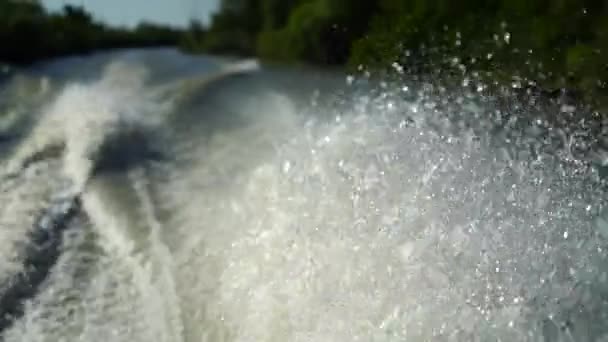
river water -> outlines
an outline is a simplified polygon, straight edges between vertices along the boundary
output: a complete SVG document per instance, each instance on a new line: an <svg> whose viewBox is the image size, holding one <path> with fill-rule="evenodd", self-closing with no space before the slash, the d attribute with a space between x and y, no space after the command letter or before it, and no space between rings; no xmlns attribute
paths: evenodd
<svg viewBox="0 0 608 342"><path fill-rule="evenodd" d="M172 49L118 51L45 63L4 76L0 88L0 173L0 327L4 341L557 341L608 341L608 212L606 170L608 163L608 122L580 107L526 97L441 86L441 80L376 82L307 69L285 70L248 61L182 55Z"/></svg>

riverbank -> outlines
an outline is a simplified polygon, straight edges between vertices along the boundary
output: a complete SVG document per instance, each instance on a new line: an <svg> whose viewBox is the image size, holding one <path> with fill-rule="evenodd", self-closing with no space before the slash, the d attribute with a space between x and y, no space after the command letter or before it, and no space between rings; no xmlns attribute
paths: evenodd
<svg viewBox="0 0 608 342"><path fill-rule="evenodd" d="M176 46L186 53L256 57L266 62L294 66L312 66L323 69L341 69L355 76L375 75L380 78L396 79L402 76L413 78L429 76L447 82L456 83L497 92L504 88L519 92L537 88L548 94L568 93L572 99L594 110L608 113L608 67L605 50L608 46L608 6L590 1L565 0L558 2L495 1L490 4L476 0L467 0L454 4L438 0L429 3L419 0L398 1L392 0L370 1L312 0L277 1L273 0L224 0L208 28L195 21L186 30L143 23L133 29L109 27L97 21L82 8L68 5L59 13L47 13L39 3L0 0L0 41L9 42L0 46L0 61L15 65L27 65L40 60L118 48Z"/></svg>
<svg viewBox="0 0 608 342"><path fill-rule="evenodd" d="M594 108L608 111L608 70L605 51L608 47L608 5L591 0L535 1L516 1L508 0L492 1L466 0L455 3L441 0L382 0L375 2L360 0L301 0L287 1L265 0L224 0L208 28L194 27L189 40L183 40L181 47L184 51L256 56L264 60L277 61L289 64L304 64L340 66L354 73L399 74L417 75L439 73L458 77L461 81L472 84L478 81L488 87L501 86L517 88L539 87L550 93L566 89Z"/></svg>
<svg viewBox="0 0 608 342"><path fill-rule="evenodd" d="M7 0L0 0L0 58L0 68L3 64L22 65L27 65L40 60L63 56L87 54L96 51L114 48L143 47L177 45L183 34L181 30L149 23L143 23L132 29L116 27L110 27L96 20L81 7L66 5L61 12L49 13L37 2L22 2Z"/></svg>

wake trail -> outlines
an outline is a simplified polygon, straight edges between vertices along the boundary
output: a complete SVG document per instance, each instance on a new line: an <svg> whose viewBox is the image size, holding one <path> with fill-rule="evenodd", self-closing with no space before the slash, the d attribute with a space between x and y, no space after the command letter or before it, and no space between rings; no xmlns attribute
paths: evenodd
<svg viewBox="0 0 608 342"><path fill-rule="evenodd" d="M17 245L0 252L7 259L8 279L25 264L19 243L37 242L26 231L43 232L37 222L53 222L65 216L66 203L81 203L77 219L62 234L61 243L50 244L58 255L35 293L22 296L23 314L2 332L7 341L274 341L427 341L507 340L536 341L600 340L608 335L606 245L606 183L584 154L597 159L603 151L587 149L594 129L569 116L555 117L553 107L524 108L506 93L504 98L427 84L380 84L378 89L352 88L338 95L303 91L298 80L308 75L287 74L282 82L296 89L297 97L278 86L273 91L259 86L264 81L279 81L265 74L223 83L258 67L248 61L202 76L158 84L149 81L146 70L119 63L108 66L98 81L68 84L48 106L30 136L9 159L13 177L1 186L3 237ZM11 193L27 199L10 203Z"/></svg>
<svg viewBox="0 0 608 342"><path fill-rule="evenodd" d="M216 73L160 86L151 87L146 84L146 70L121 63L110 64L99 81L86 84L78 83L66 85L53 102L44 108L45 112L30 134L3 165L4 192L8 195L15 195L17 190L44 190L41 194L29 198L25 203L5 201L2 219L19 218L19 224L27 228L10 229L4 224L7 245L15 249L5 249L8 260L16 260L15 266L9 263L5 279L0 279L0 306L1 310L0 332L7 330L13 323L27 312L26 304L40 292L44 292L51 273L63 253L64 237L75 216L87 217L96 231L118 226L128 231L134 222L117 222L108 216L121 216L117 213L103 214L104 207L88 185L97 172L113 171L115 144L146 142L130 140L136 133L157 130L180 102L211 84L231 76L256 70L257 66L253 61L225 66ZM144 223L150 227L149 243L154 247L151 256L156 256L160 277L155 279L144 270L146 266L133 260L128 268L141 269L137 283L161 282L160 288L172 289L171 265L162 263L170 260L169 252L162 245L159 234L162 228L154 216L152 205L148 197L146 185L136 178L144 175L141 170L129 176L132 180ZM149 318L157 321L147 325L159 327L156 336L165 341L179 341L182 328L180 324L179 301L174 291L151 296L171 303L159 302L156 310L166 310L167 317ZM117 249L129 256L129 240L115 231L107 243L110 247L118 241L124 241L125 245ZM126 154L124 162L133 164L141 162ZM50 162L54 169L52 173L39 168ZM49 177L49 182L41 187L39 175ZM128 169L133 166L122 163L115 165ZM22 176L33 173L37 177L32 179ZM160 328L165 322L171 322L166 328ZM10 203L20 209L12 208Z"/></svg>
<svg viewBox="0 0 608 342"><path fill-rule="evenodd" d="M159 296L162 302L157 311L159 320L158 324L168 324L167 328L162 330L163 335L158 336L159 341L184 341L183 332L184 328L182 324L181 301L176 291L175 277L174 273L173 256L169 248L163 241L163 235L166 234L166 230L159 221L156 216L154 207L149 193L147 180L144 169L137 169L132 172L129 175L139 202L140 210L146 224L150 231L148 239L150 255L148 259L153 265L157 286L162 292Z"/></svg>

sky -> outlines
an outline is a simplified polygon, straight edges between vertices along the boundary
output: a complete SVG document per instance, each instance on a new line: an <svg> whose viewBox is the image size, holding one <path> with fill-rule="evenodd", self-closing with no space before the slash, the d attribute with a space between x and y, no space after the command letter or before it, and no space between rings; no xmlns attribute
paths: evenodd
<svg viewBox="0 0 608 342"><path fill-rule="evenodd" d="M59 10L66 4L80 5L87 9L96 19L112 25L123 26L134 26L143 20L159 23L185 27L191 19L196 19L200 20L204 23L208 23L210 14L217 9L219 0L41 0L41 3L49 10L54 11Z"/></svg>

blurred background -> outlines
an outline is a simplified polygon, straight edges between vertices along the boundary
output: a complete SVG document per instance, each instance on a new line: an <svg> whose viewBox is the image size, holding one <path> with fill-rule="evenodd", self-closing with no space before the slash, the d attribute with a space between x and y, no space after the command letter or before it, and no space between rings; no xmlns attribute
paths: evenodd
<svg viewBox="0 0 608 342"><path fill-rule="evenodd" d="M46 58L69 54L80 54L102 49L155 46L178 46L186 52L260 57L264 60L322 65L345 65L352 69L364 67L379 70L399 64L405 72L412 70L418 73L454 66L487 74L492 82L530 81L548 90L568 88L597 105L604 107L608 72L604 50L608 43L608 7L603 1L585 0L465 0L456 2L447 0L208 0L153 1L83 0L0 0L0 61L12 64L24 64Z"/></svg>

